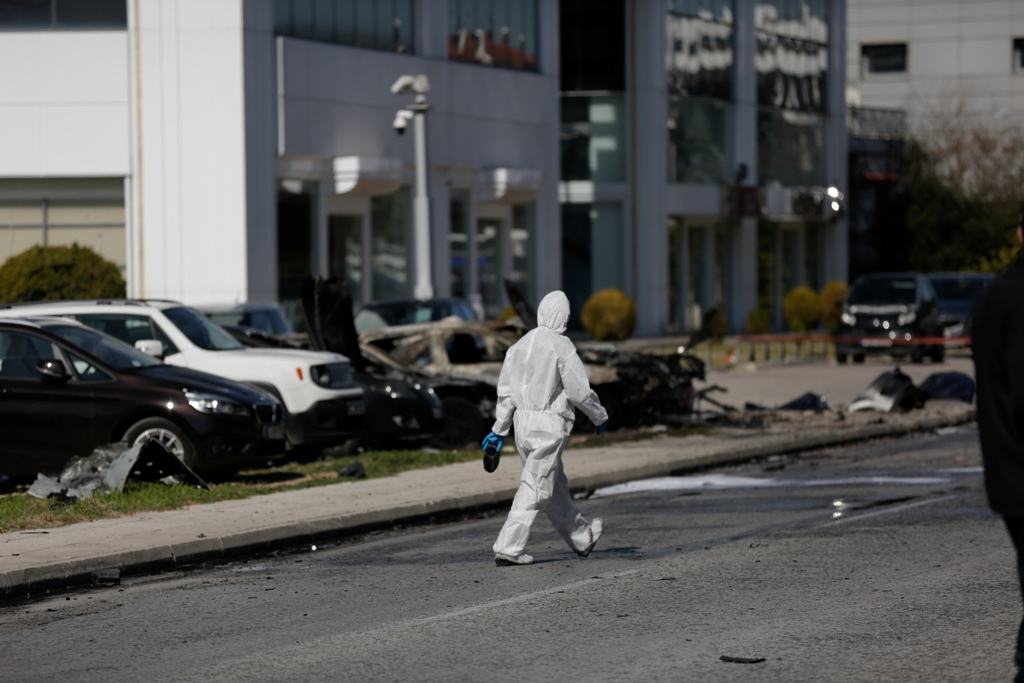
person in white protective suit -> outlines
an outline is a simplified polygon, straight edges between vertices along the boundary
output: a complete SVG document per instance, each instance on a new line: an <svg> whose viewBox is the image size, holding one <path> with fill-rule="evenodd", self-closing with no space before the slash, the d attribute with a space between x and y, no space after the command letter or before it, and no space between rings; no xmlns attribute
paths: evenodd
<svg viewBox="0 0 1024 683"><path fill-rule="evenodd" d="M538 327L528 333L508 350L498 381L496 416L492 431L484 440L483 446L494 445L499 452L505 437L514 423L515 440L523 465L520 484L507 519L493 547L497 566L532 564L533 558L524 552L532 523L539 512L544 511L560 536L581 557L588 556L602 534L603 522L597 517L589 525L574 503L563 468L562 453L571 433L577 407L597 426L599 435L607 428L608 415L591 387L583 364L572 342L564 335L570 311L569 302L563 291L552 291L540 302L537 313Z"/></svg>

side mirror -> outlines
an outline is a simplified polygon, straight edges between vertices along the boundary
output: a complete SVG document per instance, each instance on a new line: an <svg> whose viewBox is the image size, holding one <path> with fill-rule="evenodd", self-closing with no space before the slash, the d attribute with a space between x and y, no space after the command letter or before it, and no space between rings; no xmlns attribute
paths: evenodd
<svg viewBox="0 0 1024 683"><path fill-rule="evenodd" d="M54 359L44 360L37 363L36 368L44 381L59 383L67 382L70 378L70 374L62 361Z"/></svg>
<svg viewBox="0 0 1024 683"><path fill-rule="evenodd" d="M153 339L137 340L134 345L136 349L156 358L162 359L164 355L164 346L161 341Z"/></svg>

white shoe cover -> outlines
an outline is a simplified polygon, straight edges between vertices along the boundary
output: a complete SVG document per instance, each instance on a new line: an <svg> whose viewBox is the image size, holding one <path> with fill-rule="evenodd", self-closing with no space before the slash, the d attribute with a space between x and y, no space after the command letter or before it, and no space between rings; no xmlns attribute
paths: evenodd
<svg viewBox="0 0 1024 683"><path fill-rule="evenodd" d="M581 557L587 557L593 549L601 536L603 529L603 520L600 518L594 518L589 526L590 538L590 543L582 550L577 550L577 554Z"/></svg>
<svg viewBox="0 0 1024 683"><path fill-rule="evenodd" d="M495 553L495 562L497 566L522 565L528 565L534 563L534 558L530 555L526 553L523 553L518 556L512 556L501 553Z"/></svg>

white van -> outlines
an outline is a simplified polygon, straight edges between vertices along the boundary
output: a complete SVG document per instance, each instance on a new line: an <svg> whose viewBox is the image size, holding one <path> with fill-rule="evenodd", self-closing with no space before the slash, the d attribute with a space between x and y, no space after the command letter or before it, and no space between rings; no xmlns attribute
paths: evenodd
<svg viewBox="0 0 1024 683"><path fill-rule="evenodd" d="M0 307L0 317L42 315L70 317L120 339L171 364L200 370L259 387L277 397L287 410L285 426L287 444L292 450L336 444L362 433L365 410L363 390L353 382L350 362L345 356L335 353L296 349L245 348L224 330L193 309L175 301L153 300L86 300L10 304Z"/></svg>

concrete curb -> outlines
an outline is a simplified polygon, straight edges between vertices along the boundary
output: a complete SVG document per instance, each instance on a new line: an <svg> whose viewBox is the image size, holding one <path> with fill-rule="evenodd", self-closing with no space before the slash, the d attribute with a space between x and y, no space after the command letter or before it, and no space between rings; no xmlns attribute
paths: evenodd
<svg viewBox="0 0 1024 683"><path fill-rule="evenodd" d="M208 538L202 532L186 539L161 540L159 533L126 534L128 547L116 551L76 547L67 558L47 560L21 567L0 567L0 598L26 597L42 591L93 584L116 583L121 575L152 573L213 561L258 555L280 549L325 542L370 531L507 506L514 496L518 482L518 469L506 469L502 479L480 477L475 463L464 463L436 469L462 473L472 471L469 485L452 484L455 489L430 491L430 486L416 487L418 479L429 483L429 470L408 473L376 482L401 481L412 494L410 499L383 508L368 502L367 509L280 523L269 521ZM970 423L976 417L973 408L965 407L937 413L905 416L901 419L861 425L842 430L825 427L793 433L755 434L740 438L680 438L571 451L574 459L570 480L575 491L586 491L639 479L676 475L709 467L885 437L892 437ZM114 520L98 532L107 540L133 525L133 517ZM95 522L36 533L52 535L53 544L58 544L76 528ZM162 518L170 522L175 511L144 516L143 520L160 530ZM0 550L17 549L16 538L0 539ZM235 508L223 512L244 516L251 513ZM217 504L197 507L212 515ZM273 497L288 494L259 497L271 508ZM0 558L22 554L2 551Z"/></svg>

